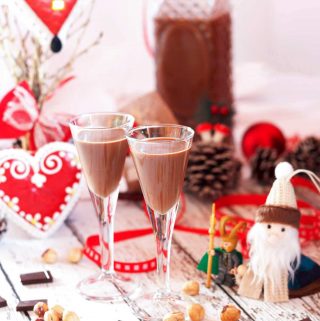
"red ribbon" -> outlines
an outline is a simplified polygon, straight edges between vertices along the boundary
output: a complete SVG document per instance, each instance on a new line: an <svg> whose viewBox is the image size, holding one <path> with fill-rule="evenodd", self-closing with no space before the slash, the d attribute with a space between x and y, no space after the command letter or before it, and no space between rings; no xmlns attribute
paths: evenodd
<svg viewBox="0 0 320 321"><path fill-rule="evenodd" d="M67 142L71 137L71 133L69 128L68 121L74 116L70 114L53 113L51 114L41 114L35 123L33 128L31 132L30 141L30 150L36 150L49 142L58 141Z"/></svg>
<svg viewBox="0 0 320 321"><path fill-rule="evenodd" d="M33 151L50 142L55 141L68 141L71 137L71 135L68 124L68 120L74 115L67 114L55 113L50 114L41 112L35 98L34 94L26 81L18 83L11 91L10 90L0 102L0 121L1 133L0 138L18 138L30 132L30 142L29 149ZM73 75L62 80L57 86L52 94L46 98L46 101L52 98L56 91L75 78Z"/></svg>
<svg viewBox="0 0 320 321"><path fill-rule="evenodd" d="M314 241L320 239L320 211L314 208L306 202L302 201L298 201L298 206L302 211L307 210L312 214L303 214L301 218L299 232L303 244L307 241ZM238 205L242 206L249 205L259 206L265 203L267 195L259 194L236 194L222 197L216 201L216 217L218 221L227 214L223 213L223 208ZM125 273L140 273L154 271L156 268L156 257L149 260L138 262L123 262L115 261L115 271ZM185 212L185 200L182 194L181 202L181 206L177 216L177 223L174 230L178 231L200 235L208 235L208 228L195 228L178 224ZM87 238L85 246L84 253L88 258L98 265L100 265L100 255L95 248L99 246L99 239L98 235L94 235ZM130 230L115 232L115 242L119 242L124 241L138 237L149 235L153 233L151 228ZM294 186L303 187L313 191L317 191L308 180L299 177L292 179ZM242 253L246 258L248 254L248 248L246 242L247 232L239 233L239 240L242 247ZM241 221L247 222L247 230L249 230L254 223L254 219L248 219L234 215L235 219L234 222L230 222L228 226L231 227ZM215 236L220 236L219 230L216 230ZM143 207L146 215L146 207L144 203Z"/></svg>

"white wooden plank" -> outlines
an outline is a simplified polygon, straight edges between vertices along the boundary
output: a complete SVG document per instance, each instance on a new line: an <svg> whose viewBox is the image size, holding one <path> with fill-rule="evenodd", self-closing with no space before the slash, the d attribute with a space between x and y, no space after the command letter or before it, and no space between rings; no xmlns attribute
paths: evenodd
<svg viewBox="0 0 320 321"><path fill-rule="evenodd" d="M10 285L7 281L5 275L2 271L0 266L0 296L4 298L7 302L8 306L4 308L0 308L0 320L3 321L10 321L14 320L19 321L23 321L28 320L28 318L25 314L15 311L15 308L17 304L18 300L18 299Z"/></svg>
<svg viewBox="0 0 320 321"><path fill-rule="evenodd" d="M2 242L0 249L0 256L3 267L14 286L21 299L22 300L47 298L51 304L60 304L69 309L77 312L83 321L90 321L94 315L95 320L105 320L105 316L108 315L108 320L113 321L123 320L134 321L138 320L132 314L131 309L125 304L109 305L87 301L82 298L76 291L76 285L81 279L99 270L94 264L85 258L79 265L73 265L67 262L66 258L68 250L73 247L81 245L68 228L64 226L51 238L44 240L40 240L30 239L25 233L20 233L16 227L10 225L10 231L7 236ZM54 277L54 282L50 284L25 286L21 284L19 277L20 273L27 273L42 270L49 269L52 273ZM41 261L41 253L48 248L54 248L59 254L59 262L52 265L43 264ZM10 310L12 314L13 309L13 303ZM9 320L21 320L13 318Z"/></svg>

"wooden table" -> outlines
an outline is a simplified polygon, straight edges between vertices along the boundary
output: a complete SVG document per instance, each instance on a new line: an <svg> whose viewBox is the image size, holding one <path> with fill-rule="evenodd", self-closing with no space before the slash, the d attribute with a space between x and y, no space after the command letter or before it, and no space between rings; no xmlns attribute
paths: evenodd
<svg viewBox="0 0 320 321"><path fill-rule="evenodd" d="M97 233L97 224L89 198L84 191L80 201L66 222L55 235L48 239L42 240L32 239L17 227L12 224L9 225L9 231L0 242L0 295L7 299L9 307L0 309L0 321L11 320L18 321L32 319L32 314L23 314L15 311L15 306L19 300L48 298L49 302L57 303L77 312L83 321L101 320L112 321L125 321L138 320L133 315L131 309L126 303L111 305L86 301L77 294L75 287L80 280L99 269L85 257L78 266L69 264L66 259L66 253L71 247L80 246L88 235ZM277 304L266 303L239 297L234 290L223 286L214 286L213 290L201 289L204 293L212 295L212 299L205 304L207 321L219 320L219 313L224 305L231 303L237 305L242 311L241 320L281 321L286 320L298 321L308 316L313 321L320 320L320 294L293 300L287 303ZM175 231L173 239L172 260L172 270L171 275L173 287L179 290L184 282L191 279L204 280L204 274L196 270L197 263L207 249L208 243L208 236L189 234L185 232ZM128 261L143 260L153 257L155 252L153 236L151 235L115 244L115 255L117 260ZM141 208L141 204L127 201L119 201L116 217L116 230L124 230L147 227L151 227ZM187 210L181 222L182 224L196 227L207 228L210 214L210 204L199 201L191 196L187 196L186 201ZM41 269L50 269L55 277L54 283L49 285L25 286L21 285L19 278L20 273L35 271ZM40 257L43 251L48 248L55 248L59 254L59 262L50 266L42 263ZM318 250L320 241L308 244L304 248L304 252L320 262L320 254ZM144 287L154 287L153 273L135 275L135 277ZM312 203L319 206L320 198L301 189L297 194ZM248 216L254 216L254 208L242 209L234 205L228 212ZM240 193L255 192L258 188L250 182L244 182L239 189Z"/></svg>

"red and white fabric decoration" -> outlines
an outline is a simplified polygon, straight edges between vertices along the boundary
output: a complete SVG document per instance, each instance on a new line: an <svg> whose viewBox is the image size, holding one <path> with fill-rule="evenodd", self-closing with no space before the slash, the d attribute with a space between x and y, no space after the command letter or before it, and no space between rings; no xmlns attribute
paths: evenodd
<svg viewBox="0 0 320 321"><path fill-rule="evenodd" d="M25 23L27 28L33 33L44 47L49 47L53 39L59 35L59 39L64 40L73 20L77 17L84 7L89 5L92 0L80 0L82 1L74 0L10 0L8 5L12 5L11 10L17 16L19 20Z"/></svg>
<svg viewBox="0 0 320 321"><path fill-rule="evenodd" d="M29 86L25 80L17 85L5 95L2 99L0 103L0 139L17 138L24 135L32 129L39 116L39 109L37 103L31 90Z"/></svg>

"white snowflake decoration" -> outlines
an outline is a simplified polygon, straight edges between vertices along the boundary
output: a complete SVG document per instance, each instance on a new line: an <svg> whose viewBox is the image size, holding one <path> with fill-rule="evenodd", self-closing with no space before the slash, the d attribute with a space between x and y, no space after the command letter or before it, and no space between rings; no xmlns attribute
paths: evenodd
<svg viewBox="0 0 320 321"><path fill-rule="evenodd" d="M30 223L38 228L42 228L42 223L40 223L41 215L40 213L36 213L34 216L31 214L27 214L26 216L26 220L30 222Z"/></svg>
<svg viewBox="0 0 320 321"><path fill-rule="evenodd" d="M59 212L55 212L53 216L54 217L50 217L46 216L44 219L45 224L43 225L43 229L46 230L48 230L55 222L59 217L60 213Z"/></svg>
<svg viewBox="0 0 320 321"><path fill-rule="evenodd" d="M7 195L4 195L3 197L3 201L6 203L9 208L16 212L18 212L20 208L18 204L19 203L19 199L16 197L11 198Z"/></svg>
<svg viewBox="0 0 320 321"><path fill-rule="evenodd" d="M79 183L75 183L71 186L73 187L66 187L65 192L66 190L67 195L65 197L65 202L69 202L72 197L77 193Z"/></svg>
<svg viewBox="0 0 320 321"><path fill-rule="evenodd" d="M2 168L0 168L0 183L2 183L6 182L7 178L4 174L5 174L5 170L2 166Z"/></svg>
<svg viewBox="0 0 320 321"><path fill-rule="evenodd" d="M32 176L31 181L31 182L39 188L42 188L47 179L46 176L43 175L38 173L36 173Z"/></svg>

